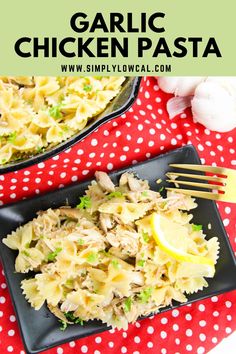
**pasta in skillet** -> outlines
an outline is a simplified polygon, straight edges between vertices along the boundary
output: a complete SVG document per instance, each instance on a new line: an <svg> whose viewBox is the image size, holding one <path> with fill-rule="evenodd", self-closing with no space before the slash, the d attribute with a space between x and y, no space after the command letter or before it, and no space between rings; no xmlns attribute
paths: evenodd
<svg viewBox="0 0 236 354"><path fill-rule="evenodd" d="M17 77L0 77L0 165L32 155L36 154L67 139L85 127L90 119L102 112L110 101L118 94L125 79L124 77Z"/></svg>
<svg viewBox="0 0 236 354"><path fill-rule="evenodd" d="M159 192L151 191L148 182L139 179L128 173L122 174L118 186L114 185L107 174L103 172L96 172L96 181L92 182L76 208L64 207L53 210L40 211L36 218L3 239L4 244L14 250L18 250L15 266L17 272L26 273L30 271L37 272L34 276L21 282L21 286L25 297L36 310L40 309L45 302L50 310L61 320L64 329L69 324L97 319L116 328L127 329L128 323L136 321L139 316L157 312L161 308L172 304L172 301L187 302L187 295L198 291L208 286L206 279L207 275L195 264L187 264L172 257L162 250L153 237L150 220L154 212L161 215L174 225L173 241L178 243L181 250L193 255L207 257L215 264L218 258L219 244L216 236L207 241L200 225L191 224L192 214L186 213L197 206L192 197L169 191L166 198L162 197Z"/></svg>

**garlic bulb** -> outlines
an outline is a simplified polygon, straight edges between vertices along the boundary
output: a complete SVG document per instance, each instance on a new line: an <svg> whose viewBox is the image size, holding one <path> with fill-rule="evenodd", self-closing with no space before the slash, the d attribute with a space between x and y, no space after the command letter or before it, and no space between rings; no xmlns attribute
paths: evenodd
<svg viewBox="0 0 236 354"><path fill-rule="evenodd" d="M198 84L199 84L207 78L205 77L159 77L158 80L158 84L161 89L165 92L169 93L173 93L176 96L186 96L193 95Z"/></svg>
<svg viewBox="0 0 236 354"><path fill-rule="evenodd" d="M233 78L230 78L230 80L224 80L228 78L222 78L222 80L217 78L209 78L208 80L199 84L195 91L195 94L193 98L191 103L192 107L193 118L195 122L199 122L209 129L215 131L222 132L226 132L231 130L236 127L236 99L235 92L236 84L234 88L230 83Z"/></svg>

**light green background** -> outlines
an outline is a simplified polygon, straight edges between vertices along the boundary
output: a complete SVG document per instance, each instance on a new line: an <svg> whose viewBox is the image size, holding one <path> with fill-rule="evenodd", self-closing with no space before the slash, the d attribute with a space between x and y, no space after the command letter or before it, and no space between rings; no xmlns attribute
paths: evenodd
<svg viewBox="0 0 236 354"><path fill-rule="evenodd" d="M232 76L236 75L235 56L236 52L235 29L236 0L230 0L221 1L217 0L135 0L109 0L40 0L36 1L30 0L2 0L1 7L0 36L0 58L1 62L0 75L61 75L61 64L172 64L172 72L164 75L227 75ZM124 14L128 12L133 12L137 23L141 12L149 14L160 11L166 13L165 19L161 20L167 30L162 35L149 31L145 34L136 34L116 33L115 37L129 36L129 58L87 58L65 58L60 55L56 58L20 58L14 51L14 45L17 39L23 36L34 37L56 37L60 39L69 36L75 37L82 36L86 37L115 35L101 32L78 34L73 31L70 26L70 17L77 12L86 12L92 20L96 12L102 12L105 18L112 12L120 12ZM167 58L162 55L157 58L152 58L152 50L142 58L138 58L137 51L137 36L144 36L152 38L154 44L159 36L165 36L170 48L174 49L173 42L176 37L202 37L206 39L214 36L222 53L222 58L216 58L213 54L206 58L192 58L190 53L186 58ZM128 75L136 75L136 72ZM201 49L205 45L200 45Z"/></svg>

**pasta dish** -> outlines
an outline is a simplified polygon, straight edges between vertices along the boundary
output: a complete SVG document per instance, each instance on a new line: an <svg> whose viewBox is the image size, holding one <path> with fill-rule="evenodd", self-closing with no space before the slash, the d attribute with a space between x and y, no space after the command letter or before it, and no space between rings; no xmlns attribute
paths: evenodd
<svg viewBox="0 0 236 354"><path fill-rule="evenodd" d="M170 305L175 301L182 303L187 302L187 296L208 286L206 277L213 277L214 271L209 274L209 263L213 269L218 257L219 242L216 236L207 240L201 225L191 224L192 214L188 212L197 206L192 197L175 192L168 192L165 198L158 192L151 190L147 181L139 179L131 173L124 173L120 178L117 187L105 172L95 172L96 180L92 181L76 208L67 206L52 210L40 211L35 219L22 226L3 239L4 244L18 252L15 263L16 272L25 273L30 272L28 277L22 281L21 286L25 297L33 308L38 310L46 303L51 312L61 320L63 330L69 324L97 319L115 328L127 329L128 324L136 321L138 317L156 313L161 308ZM161 241L156 242L151 221L154 215L161 219L161 225L166 244L172 244L172 257L168 253L168 248L163 249ZM174 255L173 249L177 250Z"/></svg>
<svg viewBox="0 0 236 354"><path fill-rule="evenodd" d="M95 77L0 77L0 165L13 161L25 158L39 153L66 140L85 127L90 119L96 116L103 111L111 100L118 94L125 79L124 77L108 77L99 76Z"/></svg>

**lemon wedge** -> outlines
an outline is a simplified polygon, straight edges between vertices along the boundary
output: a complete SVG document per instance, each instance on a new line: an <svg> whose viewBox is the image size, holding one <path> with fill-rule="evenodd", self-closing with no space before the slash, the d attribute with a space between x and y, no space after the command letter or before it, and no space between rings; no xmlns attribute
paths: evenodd
<svg viewBox="0 0 236 354"><path fill-rule="evenodd" d="M153 237L156 242L160 248L162 250L166 253L173 258L177 260L189 264L185 264L187 274L194 273L193 277L194 276L200 276L213 277L215 272L214 260L206 257L193 255L186 252L186 248L185 235L184 235L186 231L184 226L178 224L163 216L156 213L153 213L151 217L151 226ZM183 276L185 276L182 270Z"/></svg>

